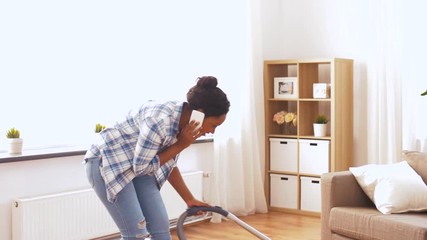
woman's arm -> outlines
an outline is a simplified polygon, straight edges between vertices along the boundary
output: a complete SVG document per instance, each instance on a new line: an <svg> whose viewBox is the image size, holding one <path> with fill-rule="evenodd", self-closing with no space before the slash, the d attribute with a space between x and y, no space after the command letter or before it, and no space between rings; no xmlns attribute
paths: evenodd
<svg viewBox="0 0 427 240"><path fill-rule="evenodd" d="M211 206L208 204L203 202L196 199L192 194L185 183L179 170L176 166L172 171L169 177L168 181L181 197L187 205L188 207L197 206Z"/></svg>

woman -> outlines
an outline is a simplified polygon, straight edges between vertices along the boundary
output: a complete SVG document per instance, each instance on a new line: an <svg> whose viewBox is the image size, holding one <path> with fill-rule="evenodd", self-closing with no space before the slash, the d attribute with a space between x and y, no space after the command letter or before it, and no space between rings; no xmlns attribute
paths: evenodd
<svg viewBox="0 0 427 240"><path fill-rule="evenodd" d="M196 206L208 206L208 204L194 198L184 182L177 165L178 156L180 152L189 146L199 137L209 133L214 133L216 128L225 121L230 105L226 95L217 85L217 78L210 76L198 78L197 84L187 92L187 102L170 101L163 103L157 103L151 102L142 106L137 113L128 115L125 121L118 123L112 128L107 128L100 133L101 139L89 149L85 156L87 176L91 185L100 199L106 207L120 230L122 239L151 239L156 240L171 239L169 228L169 219L160 194L160 188L167 179L189 207ZM190 121L190 116L193 109L205 113L205 119L199 129L199 122Z"/></svg>

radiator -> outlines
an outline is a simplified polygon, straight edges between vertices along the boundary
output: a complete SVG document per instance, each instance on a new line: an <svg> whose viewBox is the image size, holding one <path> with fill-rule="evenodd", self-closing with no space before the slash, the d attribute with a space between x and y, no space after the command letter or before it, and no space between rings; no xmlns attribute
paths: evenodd
<svg viewBox="0 0 427 240"><path fill-rule="evenodd" d="M13 202L12 211L12 234L13 240L82 240L95 238L115 234L119 232L112 219L92 189L81 190L35 197L18 199ZM185 211L186 205L169 183L165 183L161 191L162 197L165 203L171 223L175 223L180 214ZM190 190L196 198L202 199L203 193L202 188L203 172L197 171L183 174L183 178ZM193 218L187 221L195 221Z"/></svg>

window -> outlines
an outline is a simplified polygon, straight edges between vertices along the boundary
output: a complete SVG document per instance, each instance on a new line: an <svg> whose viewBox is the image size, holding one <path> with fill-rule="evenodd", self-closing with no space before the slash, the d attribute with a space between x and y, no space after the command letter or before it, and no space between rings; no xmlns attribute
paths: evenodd
<svg viewBox="0 0 427 240"><path fill-rule="evenodd" d="M1 107L0 132L5 133L11 127L18 128L24 141L24 149L71 145L88 146L92 140L96 122L110 127L117 121L123 120L128 111L151 99L161 100L168 99L185 100L185 94L199 76L210 75L218 77L220 86L225 90L240 76L247 63L245 56L246 26L246 14L245 1L140 1L123 2L94 0L88 1L3 1L0 5L0 51ZM0 151L7 149L4 141L0 141Z"/></svg>

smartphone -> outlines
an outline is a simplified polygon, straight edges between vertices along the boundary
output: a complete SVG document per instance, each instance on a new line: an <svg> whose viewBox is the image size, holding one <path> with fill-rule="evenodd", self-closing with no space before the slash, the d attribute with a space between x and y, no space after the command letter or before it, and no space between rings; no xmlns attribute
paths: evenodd
<svg viewBox="0 0 427 240"><path fill-rule="evenodd" d="M202 126L205 115L204 113L196 110L193 110L190 117L190 123L193 119L195 122L199 122L199 124L196 129L200 128Z"/></svg>

